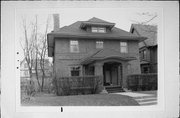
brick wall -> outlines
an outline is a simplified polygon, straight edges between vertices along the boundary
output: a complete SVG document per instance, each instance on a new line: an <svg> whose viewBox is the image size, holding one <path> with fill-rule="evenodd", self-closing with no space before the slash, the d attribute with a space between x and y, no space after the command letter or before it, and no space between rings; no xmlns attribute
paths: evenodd
<svg viewBox="0 0 180 118"><path fill-rule="evenodd" d="M69 76L70 74L69 66L77 63L83 58L91 54L96 51L96 41L94 40L87 40L89 39L83 40L84 39L79 40L79 53L70 53L70 40L68 39L56 39L55 42L55 63L54 61L56 73L58 76L59 77L65 76ZM139 52L138 42L132 41L128 41L128 50L129 56L134 56L138 59L137 60L131 61L128 63L132 66L130 68L131 70L127 73L134 74L139 74L140 72ZM104 43L104 49L113 49L117 51L120 51L120 41L110 40L112 41L105 40Z"/></svg>

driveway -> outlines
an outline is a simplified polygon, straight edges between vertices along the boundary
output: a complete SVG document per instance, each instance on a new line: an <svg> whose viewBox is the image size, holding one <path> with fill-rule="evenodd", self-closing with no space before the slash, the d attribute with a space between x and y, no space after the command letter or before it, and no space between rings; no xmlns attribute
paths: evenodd
<svg viewBox="0 0 180 118"><path fill-rule="evenodd" d="M142 106L153 105L157 105L157 91L143 91L139 92L128 92L114 93L111 94L117 94L129 96L133 98Z"/></svg>

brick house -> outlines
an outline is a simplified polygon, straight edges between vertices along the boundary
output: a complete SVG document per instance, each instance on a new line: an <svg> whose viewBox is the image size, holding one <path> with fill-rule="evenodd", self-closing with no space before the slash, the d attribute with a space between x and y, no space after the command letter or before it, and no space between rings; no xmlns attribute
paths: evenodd
<svg viewBox="0 0 180 118"><path fill-rule="evenodd" d="M48 56L53 58L54 72L56 77L71 76L88 76L86 75L101 76L102 78L102 83L104 88L107 86L117 86L126 87L126 78L128 74L137 74L141 73L140 68L139 54L139 50L138 43L147 38L138 36L123 30L115 27L115 23L108 22L94 17L86 21L78 21L70 25L59 28L59 16L54 14L54 31L53 31L47 35L48 47Z"/></svg>
<svg viewBox="0 0 180 118"><path fill-rule="evenodd" d="M148 25L136 24L132 24L130 31L132 33L138 36L142 36L147 37L147 39L139 43L140 62L141 70L142 73L157 73L157 26Z"/></svg>

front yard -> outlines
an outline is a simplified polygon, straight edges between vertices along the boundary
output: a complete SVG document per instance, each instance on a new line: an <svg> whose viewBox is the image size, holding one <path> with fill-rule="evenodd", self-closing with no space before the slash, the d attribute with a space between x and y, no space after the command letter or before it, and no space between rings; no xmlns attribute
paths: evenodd
<svg viewBox="0 0 180 118"><path fill-rule="evenodd" d="M51 94L39 94L33 97L32 97L28 100L23 101L22 104L24 106L139 106L139 104L132 98L128 96L123 95L111 94L96 94L86 95L62 96L58 96Z"/></svg>

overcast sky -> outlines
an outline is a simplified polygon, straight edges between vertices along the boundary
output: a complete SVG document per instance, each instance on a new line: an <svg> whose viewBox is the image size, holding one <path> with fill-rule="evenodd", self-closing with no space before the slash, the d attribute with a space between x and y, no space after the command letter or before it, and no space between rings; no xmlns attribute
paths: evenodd
<svg viewBox="0 0 180 118"><path fill-rule="evenodd" d="M53 22L52 15L54 13L59 14L60 22L60 27L67 26L77 21L84 21L88 20L93 17L96 17L106 21L108 21L116 24L115 26L119 28L124 30L129 31L132 23L136 23L133 21L141 22L145 21L151 18L153 16L141 15L139 14L144 13L148 13L151 15L153 15L158 14L159 10L158 12L159 9L151 9L123 8L102 8L104 9L98 8L74 8L68 9L70 8L66 8L62 9L56 9L56 12L49 12L52 11L47 9L41 10L22 10L17 13L16 20L17 35L17 40L25 38L24 37L22 27L22 17L26 18L27 20L28 27L30 30L30 24L34 19L35 17L33 16L38 15L38 20L39 32L44 32L45 28L45 24L48 16L50 17L50 27L48 32L52 31L53 26ZM158 25L158 22L157 24L158 17L156 18L149 23ZM21 48L19 49L21 56L22 54L23 57ZM19 46L18 46L16 47L21 47Z"/></svg>

